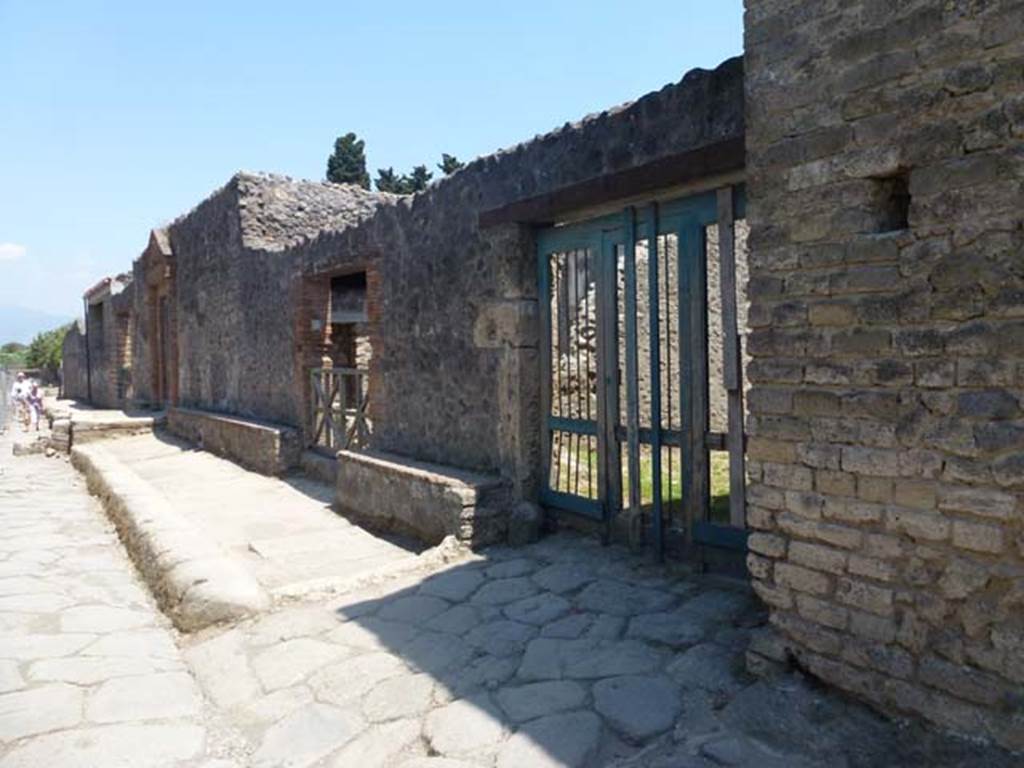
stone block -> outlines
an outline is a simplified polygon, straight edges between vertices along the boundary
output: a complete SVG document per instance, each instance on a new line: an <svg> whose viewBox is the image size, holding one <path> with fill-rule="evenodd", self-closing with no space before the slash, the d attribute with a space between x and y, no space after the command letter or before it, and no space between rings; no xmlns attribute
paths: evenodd
<svg viewBox="0 0 1024 768"><path fill-rule="evenodd" d="M946 485L940 489L938 505L942 511L964 512L981 517L1003 520L1011 520L1016 514L1018 499L1011 493L998 490L958 485Z"/></svg>
<svg viewBox="0 0 1024 768"><path fill-rule="evenodd" d="M834 496L856 496L856 476L850 473L835 470L819 469L815 473L815 487L818 492Z"/></svg>
<svg viewBox="0 0 1024 768"><path fill-rule="evenodd" d="M836 585L836 598L841 602L852 607L883 616L893 615L893 591L864 582L846 578L840 578Z"/></svg>
<svg viewBox="0 0 1024 768"><path fill-rule="evenodd" d="M786 551L786 539L780 536L764 533L752 533L748 539L748 547L750 551L758 553L767 557L778 558L784 556Z"/></svg>
<svg viewBox="0 0 1024 768"><path fill-rule="evenodd" d="M795 597L798 613L807 620L841 631L847 627L849 612L846 608L827 601L818 599L805 594L797 594Z"/></svg>
<svg viewBox="0 0 1024 768"><path fill-rule="evenodd" d="M229 459L258 472L269 475L281 475L299 464L301 453L301 441L297 431L293 428L235 416L188 408L171 408L167 415L167 427L173 433L211 452Z"/></svg>
<svg viewBox="0 0 1024 768"><path fill-rule="evenodd" d="M785 562L776 563L775 572L775 580L778 585L796 591L819 595L827 594L831 590L832 584L831 579L825 574Z"/></svg>
<svg viewBox="0 0 1024 768"><path fill-rule="evenodd" d="M499 478L412 460L386 453L341 451L339 457L335 500L338 506L372 527L403 532L437 545L448 535L475 546L504 541L507 535L508 515L507 491Z"/></svg>
<svg viewBox="0 0 1024 768"><path fill-rule="evenodd" d="M806 567L834 574L842 574L846 571L847 552L826 546L795 541L789 545L788 560L792 563Z"/></svg>
<svg viewBox="0 0 1024 768"><path fill-rule="evenodd" d="M512 546L522 546L537 541L540 537L544 521L544 514L542 509L537 505L527 501L523 501L514 506L509 515L508 524L508 543Z"/></svg>
<svg viewBox="0 0 1024 768"><path fill-rule="evenodd" d="M952 538L954 546L959 548L988 553L998 553L1003 551L1005 547L1005 540L1002 528L996 525L970 522L962 520L958 520L953 523Z"/></svg>
<svg viewBox="0 0 1024 768"><path fill-rule="evenodd" d="M896 507L886 507L886 526L888 530L905 533L913 538L928 541L942 541L948 539L951 529L951 521L939 514Z"/></svg>
<svg viewBox="0 0 1024 768"><path fill-rule="evenodd" d="M872 557L866 557L851 553L848 563L849 574L861 576L881 581L889 582L893 580L897 573L897 569L892 563Z"/></svg>

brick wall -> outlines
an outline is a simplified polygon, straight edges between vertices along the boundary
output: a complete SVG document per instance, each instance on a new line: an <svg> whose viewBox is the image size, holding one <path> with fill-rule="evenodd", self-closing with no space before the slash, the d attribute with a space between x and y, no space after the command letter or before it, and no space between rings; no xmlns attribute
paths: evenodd
<svg viewBox="0 0 1024 768"><path fill-rule="evenodd" d="M887 709L919 714L955 729L1024 749L1024 263L1021 222L1024 205L1024 4L1017 2L746 0L747 123L751 293L749 464L750 567L756 590L772 609L772 620L801 666Z"/></svg>

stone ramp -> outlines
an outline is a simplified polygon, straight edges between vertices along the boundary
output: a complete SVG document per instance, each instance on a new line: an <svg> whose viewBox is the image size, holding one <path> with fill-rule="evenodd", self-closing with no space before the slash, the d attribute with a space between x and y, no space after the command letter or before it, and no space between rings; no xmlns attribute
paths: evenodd
<svg viewBox="0 0 1024 768"><path fill-rule="evenodd" d="M423 546L402 539L377 537L336 514L331 507L334 489L298 475L277 479L248 470L161 432L103 442L101 450L165 501L182 519L232 557L273 598L300 598L349 589L363 581L406 568L418 567Z"/></svg>

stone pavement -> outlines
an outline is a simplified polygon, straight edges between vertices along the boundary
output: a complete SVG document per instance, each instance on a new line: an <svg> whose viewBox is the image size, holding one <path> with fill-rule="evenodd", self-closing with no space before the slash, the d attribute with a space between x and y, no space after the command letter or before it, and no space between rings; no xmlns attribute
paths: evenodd
<svg viewBox="0 0 1024 768"><path fill-rule="evenodd" d="M236 557L268 592L279 597L305 596L342 587L378 571L415 563L416 556L424 547L412 541L373 536L332 511L333 488L296 475L281 479L260 475L210 453L199 450L164 432L103 441L102 448L129 470L166 497L175 510Z"/></svg>
<svg viewBox="0 0 1024 768"><path fill-rule="evenodd" d="M763 616L743 585L673 572L617 549L566 532L519 550L500 548L393 577L327 600L292 603L233 627L213 627L191 636L176 636L140 586L103 516L65 461L40 457L12 458L0 445L0 766L146 766L374 768L544 768L550 766L677 768L704 766L1011 766L1011 757L923 729L898 726L793 674L768 681L754 681L743 671L743 651Z"/></svg>
<svg viewBox="0 0 1024 768"><path fill-rule="evenodd" d="M38 455L14 458L11 453L14 434L0 436L0 764L5 768L68 768L220 765L203 759L212 749L210 710L183 659L173 631L137 578L104 514L65 460ZM230 752L230 738L224 738L225 755Z"/></svg>

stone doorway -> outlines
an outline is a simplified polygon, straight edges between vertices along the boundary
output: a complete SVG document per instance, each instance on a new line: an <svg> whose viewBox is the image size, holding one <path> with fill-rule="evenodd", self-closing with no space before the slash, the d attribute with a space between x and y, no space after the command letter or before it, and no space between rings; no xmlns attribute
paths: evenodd
<svg viewBox="0 0 1024 768"><path fill-rule="evenodd" d="M617 522L632 538L648 540L658 555L669 552L702 561L719 550L745 551L742 328L746 327L746 244L742 188L728 187L690 197L629 207L615 214L541 230L538 234L541 310L544 485L541 500L548 506L598 520L611 530Z"/></svg>

